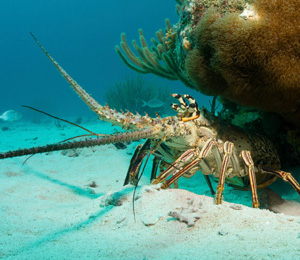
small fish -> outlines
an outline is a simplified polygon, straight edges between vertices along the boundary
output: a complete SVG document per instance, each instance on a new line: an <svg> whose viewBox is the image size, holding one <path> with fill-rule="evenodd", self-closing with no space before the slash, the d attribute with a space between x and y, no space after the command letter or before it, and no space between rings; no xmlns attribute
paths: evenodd
<svg viewBox="0 0 300 260"><path fill-rule="evenodd" d="M153 108L160 107L164 105L164 102L161 100L157 98L154 98L152 99L147 102L146 102L143 100L142 100L144 104L143 103L143 107L146 106Z"/></svg>
<svg viewBox="0 0 300 260"><path fill-rule="evenodd" d="M5 111L1 116L0 114L0 119L5 120L3 121L8 121L10 122L20 120L22 118L22 114L19 113L19 112L12 110L7 110L9 111Z"/></svg>

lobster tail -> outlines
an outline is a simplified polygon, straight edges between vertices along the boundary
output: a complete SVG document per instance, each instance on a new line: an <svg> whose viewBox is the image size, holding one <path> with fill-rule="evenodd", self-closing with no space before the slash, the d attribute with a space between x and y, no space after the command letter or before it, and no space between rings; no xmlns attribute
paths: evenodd
<svg viewBox="0 0 300 260"><path fill-rule="evenodd" d="M4 153L0 153L0 159L12 158L26 155L30 155L43 153L55 151L65 150L77 148L91 147L120 142L132 141L136 141L147 138L150 138L154 136L158 133L158 130L154 128L150 129L132 131L130 132L119 133L105 136L100 138L87 140L70 142L53 144L49 144L49 145L30 148L21 149Z"/></svg>

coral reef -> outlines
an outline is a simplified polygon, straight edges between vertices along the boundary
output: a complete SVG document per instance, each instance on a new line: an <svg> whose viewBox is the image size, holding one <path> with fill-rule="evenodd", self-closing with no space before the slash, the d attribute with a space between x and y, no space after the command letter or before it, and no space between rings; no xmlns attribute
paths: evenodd
<svg viewBox="0 0 300 260"><path fill-rule="evenodd" d="M238 12L222 14L217 8L209 8L203 15L195 29L195 48L189 52L186 61L187 72L195 83L201 92L210 95L219 95L243 106L254 107L260 110L275 112L284 115L289 114L289 119L298 125L300 92L300 32L298 11L300 7L300 2L296 0L281 1L277 0L256 0L246 7L251 16L245 16Z"/></svg>
<svg viewBox="0 0 300 260"><path fill-rule="evenodd" d="M106 101L109 106L119 111L124 110L135 111L141 114L147 113L150 116L156 116L155 111L160 115L171 111L170 106L171 102L173 101L168 88L155 83L155 81L147 81L140 76L135 77L131 76L127 76L124 80L116 82L115 85L110 87L106 93ZM155 98L158 98L165 103L164 105L157 107L142 106L145 101L146 103Z"/></svg>

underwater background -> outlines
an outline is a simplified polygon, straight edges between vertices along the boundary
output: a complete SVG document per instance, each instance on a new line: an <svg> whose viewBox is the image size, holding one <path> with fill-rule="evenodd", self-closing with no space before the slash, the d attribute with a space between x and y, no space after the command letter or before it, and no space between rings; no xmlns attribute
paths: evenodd
<svg viewBox="0 0 300 260"><path fill-rule="evenodd" d="M0 5L0 21L2 25L0 29L1 36L0 43L0 70L1 80L0 113L10 109L20 112L25 117L42 117L38 114L20 106L28 105L58 116L72 116L93 115L88 108L70 89L68 85L34 42L29 33L32 32L55 60L82 86L101 104L105 101L105 92L118 81L123 80L126 75L132 75L136 74L123 63L115 51L115 45L119 45L121 32L125 32L129 42L133 39L138 39L138 29L143 28L145 38L150 40L159 28L165 29L165 18L169 18L172 25L179 21L175 11L175 1L147 0L142 1L136 0L128 1L118 0L114 1L90 0L86 1L76 0L53 0L49 1L37 0L1 0ZM181 82L165 80L152 75L145 75L145 79L150 81L156 80L157 84L168 85L171 93L191 94L197 98L198 104L208 106L208 99L199 93L185 87Z"/></svg>
<svg viewBox="0 0 300 260"><path fill-rule="evenodd" d="M278 194L269 189L259 190L260 199L265 209L251 209L252 195L250 191L240 191L226 185L224 192L224 202L220 205L215 205L207 183L200 172L188 179L179 179L179 189L161 189L154 185L148 186L152 163L151 157L135 193L133 185L123 186L128 167L136 148L142 142L129 142L120 146L110 145L37 154L29 158L25 156L0 161L0 259L118 259L135 260L186 259L298 259L300 254L300 197L288 183L278 180L271 186ZM71 0L0 0L0 76L1 80L0 113L12 109L22 114L23 118L14 122L0 120L0 153L25 148L41 146L54 143L84 134L83 130L20 106L31 106L51 114L80 124L97 133L108 134L115 133L121 129L102 121L84 104L33 40L29 32L33 33L50 54L77 82L101 104L106 103L106 92L129 75L135 78L137 74L125 65L115 51L115 46L120 44L120 34L125 31L128 42L139 38L138 29L142 28L148 44L158 29L164 29L166 17L173 24L177 23L178 17L175 11L176 0ZM210 109L209 98L185 86L179 81L171 81L150 75L142 75L143 79L158 85L165 85L172 93L189 94L197 100L198 105ZM299 181L300 168L291 169ZM213 181L213 187L216 191L217 183ZM179 218L173 217L177 212Z"/></svg>

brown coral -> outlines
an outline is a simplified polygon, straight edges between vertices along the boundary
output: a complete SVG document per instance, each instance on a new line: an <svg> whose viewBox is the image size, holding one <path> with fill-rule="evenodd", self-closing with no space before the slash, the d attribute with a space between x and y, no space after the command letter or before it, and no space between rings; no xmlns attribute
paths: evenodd
<svg viewBox="0 0 300 260"><path fill-rule="evenodd" d="M210 95L219 95L239 104L277 113L287 113L291 120L295 119L298 115L298 105L300 98L300 20L299 12L300 7L300 0L255 0L251 5L252 10L256 10L257 16L247 19L240 16L239 12L222 15L216 9L210 8L206 11L197 26L195 35L196 47L188 54L186 62L186 70L201 92Z"/></svg>

